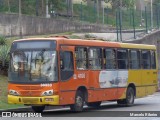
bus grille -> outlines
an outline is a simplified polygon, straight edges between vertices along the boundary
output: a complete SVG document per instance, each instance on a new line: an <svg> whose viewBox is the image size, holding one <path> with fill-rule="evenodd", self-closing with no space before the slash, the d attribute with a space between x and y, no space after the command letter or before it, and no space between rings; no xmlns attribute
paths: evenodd
<svg viewBox="0 0 160 120"><path fill-rule="evenodd" d="M35 96L33 97L40 96L41 95L41 91L20 91L21 96Z"/></svg>
<svg viewBox="0 0 160 120"><path fill-rule="evenodd" d="M44 87L36 86L16 86L20 89L25 90L39 90L43 88Z"/></svg>
<svg viewBox="0 0 160 120"><path fill-rule="evenodd" d="M22 101L25 103L36 103L40 100L37 98L22 98Z"/></svg>

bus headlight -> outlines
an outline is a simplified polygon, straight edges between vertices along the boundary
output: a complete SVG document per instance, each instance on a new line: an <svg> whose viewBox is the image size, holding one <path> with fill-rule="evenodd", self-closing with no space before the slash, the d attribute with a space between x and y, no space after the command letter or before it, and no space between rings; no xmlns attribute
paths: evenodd
<svg viewBox="0 0 160 120"><path fill-rule="evenodd" d="M53 95L53 90L47 90L49 91L44 91L42 94L42 96L49 96Z"/></svg>
<svg viewBox="0 0 160 120"><path fill-rule="evenodd" d="M17 91L13 90L9 90L9 94L11 95L18 96L20 95Z"/></svg>

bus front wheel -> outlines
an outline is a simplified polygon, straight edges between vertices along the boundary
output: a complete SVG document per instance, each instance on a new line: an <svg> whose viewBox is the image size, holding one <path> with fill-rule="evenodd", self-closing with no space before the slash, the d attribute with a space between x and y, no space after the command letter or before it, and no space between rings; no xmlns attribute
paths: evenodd
<svg viewBox="0 0 160 120"><path fill-rule="evenodd" d="M71 112L72 111L78 112L83 111L84 100L84 96L82 92L79 90L76 92L75 101L76 102L72 105L70 105Z"/></svg>
<svg viewBox="0 0 160 120"><path fill-rule="evenodd" d="M45 106L32 106L32 110L35 112L40 113L42 113L45 108Z"/></svg>

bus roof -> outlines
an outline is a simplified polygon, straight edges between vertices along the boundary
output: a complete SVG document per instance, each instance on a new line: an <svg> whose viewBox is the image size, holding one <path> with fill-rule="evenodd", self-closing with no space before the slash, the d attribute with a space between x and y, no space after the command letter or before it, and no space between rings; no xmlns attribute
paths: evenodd
<svg viewBox="0 0 160 120"><path fill-rule="evenodd" d="M110 47L123 48L127 48L140 49L138 48L143 49L151 49L156 50L156 46L154 45L140 44L128 43L112 42L108 41L96 40L92 39L94 40L78 39L71 39L63 37L51 37L49 38L28 38L16 40L13 42L19 41L34 40L56 40L58 43L66 45L71 45L86 46L90 46L105 47Z"/></svg>

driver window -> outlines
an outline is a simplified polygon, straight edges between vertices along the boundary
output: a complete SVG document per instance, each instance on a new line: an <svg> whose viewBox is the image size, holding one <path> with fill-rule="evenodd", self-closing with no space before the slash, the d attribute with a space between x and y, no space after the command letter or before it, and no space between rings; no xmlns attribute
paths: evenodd
<svg viewBox="0 0 160 120"><path fill-rule="evenodd" d="M62 51L64 52L60 52L60 61L61 75L61 80L64 81L68 80L73 76L74 72L73 67L74 69L73 64L73 53L69 51Z"/></svg>

